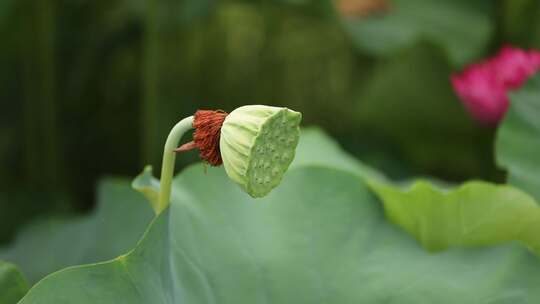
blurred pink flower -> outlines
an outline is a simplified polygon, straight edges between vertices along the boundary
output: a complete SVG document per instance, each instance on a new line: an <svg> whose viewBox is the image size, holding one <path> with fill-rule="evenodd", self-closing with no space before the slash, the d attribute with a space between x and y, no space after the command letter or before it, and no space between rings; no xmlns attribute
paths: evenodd
<svg viewBox="0 0 540 304"><path fill-rule="evenodd" d="M495 126L504 116L508 108L509 103L507 91L517 89L523 85L526 80L540 68L540 52L533 50L524 50L505 45L496 55L481 62L469 66L460 74L452 74L451 81L454 89L463 102L465 107L476 120L486 125Z"/></svg>

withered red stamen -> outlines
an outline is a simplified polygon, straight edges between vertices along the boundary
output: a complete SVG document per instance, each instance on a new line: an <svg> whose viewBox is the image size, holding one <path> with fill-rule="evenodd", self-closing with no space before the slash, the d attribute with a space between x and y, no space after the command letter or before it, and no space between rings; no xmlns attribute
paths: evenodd
<svg viewBox="0 0 540 304"><path fill-rule="evenodd" d="M201 158L213 166L218 166L222 164L222 160L221 156L219 143L220 139L220 133L223 122L228 113L220 110L216 111L210 110L198 110L194 116L193 126L195 129L193 136L193 141L185 144L174 150L176 152L182 152L191 150L196 148L199 149L199 154Z"/></svg>

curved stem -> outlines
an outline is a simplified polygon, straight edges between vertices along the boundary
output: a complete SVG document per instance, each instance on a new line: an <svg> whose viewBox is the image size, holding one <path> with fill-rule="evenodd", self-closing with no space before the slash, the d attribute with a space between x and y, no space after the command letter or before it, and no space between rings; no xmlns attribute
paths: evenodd
<svg viewBox="0 0 540 304"><path fill-rule="evenodd" d="M184 133L192 128L193 116L191 116L183 119L174 126L169 134L165 144L162 165L160 183L160 187L157 210L158 215L170 204L171 187L174 171L176 155L174 151L177 147Z"/></svg>

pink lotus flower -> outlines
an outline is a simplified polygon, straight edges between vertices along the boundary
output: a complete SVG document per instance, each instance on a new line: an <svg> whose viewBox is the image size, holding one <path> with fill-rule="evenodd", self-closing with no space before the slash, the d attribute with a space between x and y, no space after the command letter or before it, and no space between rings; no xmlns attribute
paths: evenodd
<svg viewBox="0 0 540 304"><path fill-rule="evenodd" d="M524 50L505 45L496 55L481 62L469 66L460 74L452 74L451 81L454 89L463 102L465 107L476 120L486 125L495 126L504 116L508 108L509 102L507 92L513 90L520 88L528 78L540 68L540 52L535 50Z"/></svg>

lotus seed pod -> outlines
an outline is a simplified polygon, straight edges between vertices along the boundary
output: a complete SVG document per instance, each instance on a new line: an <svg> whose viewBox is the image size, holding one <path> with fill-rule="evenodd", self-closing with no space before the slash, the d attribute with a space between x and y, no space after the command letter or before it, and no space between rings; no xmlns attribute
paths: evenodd
<svg viewBox="0 0 540 304"><path fill-rule="evenodd" d="M229 177L241 186L243 190L253 197L261 197L267 194L280 183L284 174L293 160L300 133L299 125L302 117L301 113L285 108L257 105L251 105L238 108L230 113L225 119L221 128L220 141L221 156L225 170Z"/></svg>

